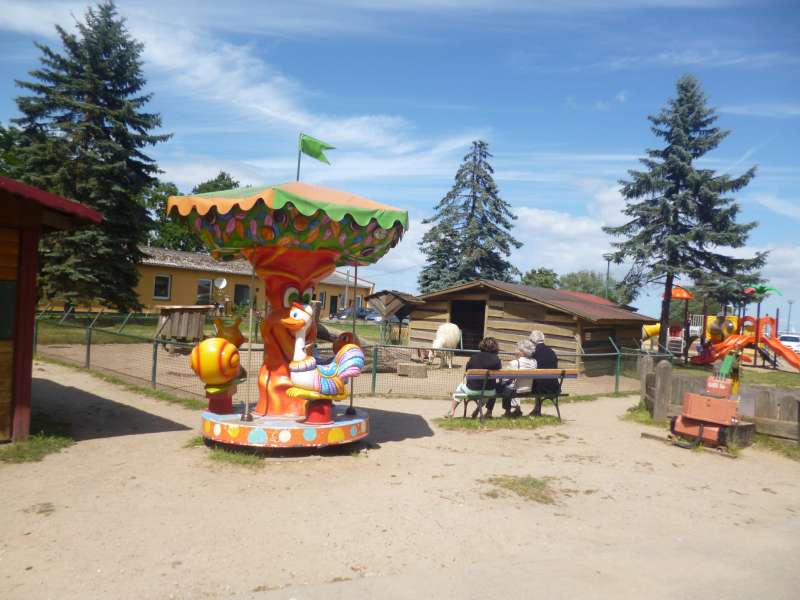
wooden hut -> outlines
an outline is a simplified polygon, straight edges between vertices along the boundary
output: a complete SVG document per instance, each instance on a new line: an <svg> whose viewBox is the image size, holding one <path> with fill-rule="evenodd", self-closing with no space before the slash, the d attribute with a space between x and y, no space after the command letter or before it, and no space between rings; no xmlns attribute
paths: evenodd
<svg viewBox="0 0 800 600"><path fill-rule="evenodd" d="M424 305L414 307L410 324L410 341L412 345L430 345L436 330L443 322L453 322L461 328L464 348L475 349L483 337L490 336L497 339L503 352L514 352L516 343L536 328L545 334L547 343L568 363L570 354L614 352L611 338L617 346L639 346L642 325L656 320L594 295L580 292L536 287L490 280L477 280L423 295Z"/></svg>
<svg viewBox="0 0 800 600"><path fill-rule="evenodd" d="M0 177L0 441L17 440L27 437L30 425L30 406L34 320L37 296L36 279L38 264L38 244L42 232L71 228L82 223L101 223L102 215L93 209L12 179Z"/></svg>

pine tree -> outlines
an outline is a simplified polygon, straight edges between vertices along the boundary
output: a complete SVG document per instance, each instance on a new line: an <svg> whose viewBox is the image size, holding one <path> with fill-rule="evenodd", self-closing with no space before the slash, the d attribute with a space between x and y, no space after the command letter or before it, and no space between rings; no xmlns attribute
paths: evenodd
<svg viewBox="0 0 800 600"><path fill-rule="evenodd" d="M18 179L23 176L23 164L22 149L23 137L19 129L12 127L6 128L0 125L0 175L3 176Z"/></svg>
<svg viewBox="0 0 800 600"><path fill-rule="evenodd" d="M519 277L519 272L507 259L513 247L518 248L522 245L509 234L516 216L511 213L509 204L502 200L492 176L493 170L489 163L490 155L486 141L475 141L457 172L454 185L448 193L437 205L435 216L422 222L434 224L420 242L420 247L428 262L418 277L418 288L424 293L480 278L507 281L513 281Z"/></svg>
<svg viewBox="0 0 800 600"><path fill-rule="evenodd" d="M536 287L551 288L557 287L559 283L559 279L557 273L550 269L542 267L537 269L530 269L522 276L521 281L522 284Z"/></svg>
<svg viewBox="0 0 800 600"><path fill-rule="evenodd" d="M620 181L627 204L625 214L631 219L621 226L603 228L606 232L626 239L613 243L616 249L612 256L617 264L628 258L634 264L622 284L635 289L656 281L664 285L659 344L665 345L669 319L671 293L675 278L685 275L695 281L713 279L721 283L758 269L765 263L766 253L758 253L751 259L738 259L724 253L725 248L742 248L756 222L736 223L740 207L728 194L741 190L755 175L755 166L740 176L716 175L713 170L696 168L694 162L718 146L729 133L713 125L718 118L713 109L706 106L706 98L695 77L685 76L677 81L677 96L657 115L648 117L654 134L667 142L664 148L647 150L648 157L640 160L647 169L629 171L630 181Z"/></svg>
<svg viewBox="0 0 800 600"><path fill-rule="evenodd" d="M563 274L559 279L558 289L577 291L592 294L604 298L606 297L606 276L604 273L587 270L580 271ZM608 281L608 299L614 302L620 302L621 298L618 290L619 282L609 276Z"/></svg>
<svg viewBox="0 0 800 600"><path fill-rule="evenodd" d="M151 135L150 131L161 126L161 116L143 111L152 95L141 93L146 82L141 69L142 44L131 37L113 2L107 1L87 9L84 21L76 24L76 34L56 26L64 50L59 52L39 43L42 67L30 72L33 82L16 81L18 85L33 94L17 97L17 105L23 116L15 121L21 126L26 139L24 153L27 180L37 186L80 201L100 210L105 218L101 225L51 235L42 240L40 291L45 297L62 299L74 303L94 301L124 311L140 307L134 289L138 281L137 264L142 256L138 246L145 242L152 223L141 199L146 188L151 185L158 170L153 160L142 152L144 148L168 139L169 135Z"/></svg>

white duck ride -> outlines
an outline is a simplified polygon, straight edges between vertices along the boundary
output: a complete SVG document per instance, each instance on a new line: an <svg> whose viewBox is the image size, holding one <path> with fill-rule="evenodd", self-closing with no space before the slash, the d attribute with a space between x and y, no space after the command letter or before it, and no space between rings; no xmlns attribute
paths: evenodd
<svg viewBox="0 0 800 600"><path fill-rule="evenodd" d="M318 366L314 357L307 354L306 349L308 345L306 339L307 333L313 323L313 309L308 305L293 303L288 317L281 319L281 324L295 336L295 341L293 357L289 365L290 378L293 384L286 392L288 396L305 398L311 400L344 400L347 395L345 385L347 380L360 374L365 364L364 353L358 345L350 343L344 344L338 350L332 362Z"/></svg>

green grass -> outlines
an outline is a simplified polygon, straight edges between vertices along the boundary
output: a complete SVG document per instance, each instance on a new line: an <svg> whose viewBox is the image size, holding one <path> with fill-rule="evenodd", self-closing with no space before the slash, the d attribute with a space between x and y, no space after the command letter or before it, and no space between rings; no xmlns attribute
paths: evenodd
<svg viewBox="0 0 800 600"><path fill-rule="evenodd" d="M503 495L501 491L510 492L526 500L543 504L554 504L556 501L556 493L550 485L551 478L547 477L543 478L538 478L530 476L495 476L483 481L482 479L481 483L487 483L492 485L497 489L489 491L484 495L494 498L500 497Z"/></svg>
<svg viewBox="0 0 800 600"><path fill-rule="evenodd" d="M557 417L549 415L545 415L538 417L522 417L514 418L498 417L490 419L484 419L482 427L478 419L458 417L446 419L442 418L434 419L434 423L444 429L453 430L497 430L520 429L536 429L540 427L561 424Z"/></svg>
<svg viewBox="0 0 800 600"><path fill-rule="evenodd" d="M46 455L59 452L59 451L74 444L74 440L71 436L68 425L54 421L43 415L34 413L31 420L31 434L27 439L22 441L0 446L0 461L12 463L33 462L41 461Z"/></svg>
<svg viewBox="0 0 800 600"><path fill-rule="evenodd" d="M619 417L622 420L655 427L662 428L666 427L668 424L666 420L660 421L654 421L651 416L643 400L638 402L637 404L627 409L625 413Z"/></svg>
<svg viewBox="0 0 800 600"><path fill-rule="evenodd" d="M219 462L255 469L265 466L262 454L258 450L252 449L236 449L219 446L214 446L209 451L209 459Z"/></svg>
<svg viewBox="0 0 800 600"><path fill-rule="evenodd" d="M594 401L600 398L608 398L627 397L640 394L636 391L623 391L621 392L612 392L566 396L559 399L559 404L567 404L591 401ZM534 398L521 398L522 404L534 404ZM549 402L545 402L545 405L550 404Z"/></svg>
<svg viewBox="0 0 800 600"><path fill-rule="evenodd" d="M204 438L201 434L193 437L184 444L184 448L193 448L205 445Z"/></svg>
<svg viewBox="0 0 800 600"><path fill-rule="evenodd" d="M174 404L178 404L192 410L204 410L207 406L207 402L198 398L185 397L177 396L165 391L130 383L116 376L92 369L87 370L83 368L62 360L36 355L35 360L86 372L98 379L124 388L129 391L166 402Z"/></svg>
<svg viewBox="0 0 800 600"><path fill-rule="evenodd" d="M777 438L763 434L756 434L753 446L759 448L765 449L779 454L794 461L800 462L800 443L789 440Z"/></svg>

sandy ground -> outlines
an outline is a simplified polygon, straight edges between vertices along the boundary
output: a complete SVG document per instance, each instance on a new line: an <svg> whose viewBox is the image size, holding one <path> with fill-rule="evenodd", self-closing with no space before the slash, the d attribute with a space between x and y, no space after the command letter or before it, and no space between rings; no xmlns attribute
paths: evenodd
<svg viewBox="0 0 800 600"><path fill-rule="evenodd" d="M378 395L401 394L412 397L447 398L462 380L466 357L455 357L453 369L429 367L425 378L400 377L394 373L377 372L375 391ZM105 343L92 345L90 360L92 368L105 370L140 383L149 384L151 380L153 348L151 344L124 344ZM157 352L157 382L161 387L204 398L203 384L190 368L188 355L170 354L159 345ZM582 375L579 379L565 380L562 390L573 395L608 393L615 390L615 380L613 375L603 375L587 377ZM78 344L41 345L36 348L42 355L68 361L82 367L85 360L85 346ZM251 377L239 387L239 396L242 401L248 392L252 403L258 399L257 378ZM355 393L361 395L371 393L371 375L366 372L354 380ZM639 380L622 376L619 381L620 391L639 390ZM254 353L250 366L244 352L245 368L251 373L257 373L260 362L260 355ZM602 356L602 368L613 369L613 360ZM402 361L404 355L411 356L411 350L400 349L396 351ZM378 364L395 364L397 357L391 360L382 356Z"/></svg>
<svg viewBox="0 0 800 600"><path fill-rule="evenodd" d="M441 430L428 420L445 412L445 401L364 399L372 418L371 446L366 451L270 460L258 471L209 460L206 447L183 447L196 434L197 413L132 394L80 372L45 364L35 364L35 403L53 417L71 421L78 444L39 463L0 466L0 596L7 598L476 598L688 598L711 595L728 598L796 598L800 582L800 465L773 454L749 448L737 461L703 452L686 451L639 438L644 427L617 420L633 399L615 398L564 406L565 424L533 431L455 432ZM515 497L488 497L487 477L501 474L552 477L559 498L554 506L527 502Z"/></svg>

